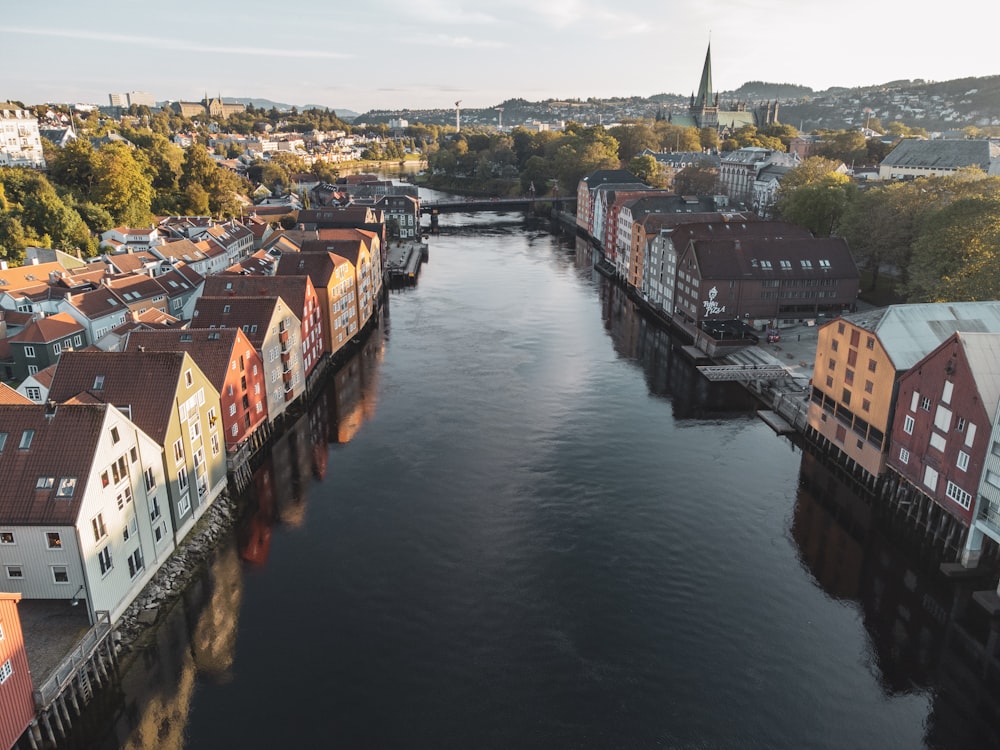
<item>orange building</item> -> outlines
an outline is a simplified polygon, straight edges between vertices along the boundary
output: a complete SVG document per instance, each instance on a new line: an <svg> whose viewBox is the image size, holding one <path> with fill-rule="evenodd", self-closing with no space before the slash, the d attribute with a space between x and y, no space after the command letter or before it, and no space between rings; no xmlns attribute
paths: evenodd
<svg viewBox="0 0 1000 750"><path fill-rule="evenodd" d="M33 697L33 688L17 606L22 596L17 593L0 593L0 747L9 748L13 746L35 718L35 709Z"/></svg>

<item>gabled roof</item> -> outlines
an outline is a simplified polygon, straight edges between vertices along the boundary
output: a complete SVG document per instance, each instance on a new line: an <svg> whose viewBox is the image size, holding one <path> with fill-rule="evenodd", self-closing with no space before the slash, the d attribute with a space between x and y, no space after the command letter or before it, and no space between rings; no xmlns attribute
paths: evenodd
<svg viewBox="0 0 1000 750"><path fill-rule="evenodd" d="M349 261L353 266L357 266L363 243L360 239L340 239L328 240L321 239L304 241L301 248L301 254L317 253L331 253L339 256Z"/></svg>
<svg viewBox="0 0 1000 750"><path fill-rule="evenodd" d="M828 276L840 279L855 279L860 277L844 238L787 237L783 238L750 236L693 239L691 245L702 279L733 279L737 280L768 279L782 280L787 279L818 278Z"/></svg>
<svg viewBox="0 0 1000 750"><path fill-rule="evenodd" d="M283 255L278 262L276 269L276 275L308 275L316 289L325 289L329 286L330 280L337 267L349 262L338 254L313 252L311 253L300 253Z"/></svg>
<svg viewBox="0 0 1000 750"><path fill-rule="evenodd" d="M57 262L48 262L7 268L6 270L0 270L0 291L16 291L35 286L41 283L48 283L49 273L54 271L59 272L65 271L63 265Z"/></svg>
<svg viewBox="0 0 1000 750"><path fill-rule="evenodd" d="M246 347L252 346L240 328L234 328L214 329L204 328L177 330L137 330L130 332L127 336L123 350L127 352L144 351L150 352L165 351L187 351L212 384L221 392L225 381L237 342L242 339Z"/></svg>
<svg viewBox="0 0 1000 750"><path fill-rule="evenodd" d="M61 312L50 316L37 319L28 325L20 332L9 338L20 343L40 343L45 344L61 340L69 336L83 332L84 327L67 313Z"/></svg>
<svg viewBox="0 0 1000 750"><path fill-rule="evenodd" d="M68 526L75 525L86 489L86 482L94 462L108 408L107 404L85 405L60 405L53 410L44 404L8 405L0 406L0 435L7 434L3 449L0 453L0 516L5 524ZM72 495L56 498L64 479L73 484ZM51 487L38 488L39 478L52 478Z"/></svg>
<svg viewBox="0 0 1000 750"><path fill-rule="evenodd" d="M208 256L203 249L189 239L184 238L171 241L155 247L155 253L169 260L181 260L187 263L192 263L206 260Z"/></svg>
<svg viewBox="0 0 1000 750"><path fill-rule="evenodd" d="M49 394L49 399L59 403L99 401L112 404L131 416L132 420L159 444L163 446L173 409L175 397L184 370L195 363L182 352L133 352L69 351L61 355Z"/></svg>
<svg viewBox="0 0 1000 750"><path fill-rule="evenodd" d="M583 178L582 181L587 183L588 188L591 190L600 185L613 182L623 184L638 183L638 178L634 175L626 170L620 170L598 170Z"/></svg>
<svg viewBox="0 0 1000 750"><path fill-rule="evenodd" d="M875 334L898 371L907 370L939 345L955 331L970 332L1000 333L1000 302L996 301L981 302L925 303L896 305L842 316L844 320Z"/></svg>
<svg viewBox="0 0 1000 750"><path fill-rule="evenodd" d="M32 402L14 389L4 383L0 382L0 405L19 404L31 404ZM5 429L2 422L2 417L0 417L0 433Z"/></svg>
<svg viewBox="0 0 1000 750"><path fill-rule="evenodd" d="M957 340L963 348L972 375L976 383L984 407L989 415L995 414L1000 398L1000 333L956 332Z"/></svg>
<svg viewBox="0 0 1000 750"><path fill-rule="evenodd" d="M262 345L272 321L278 313L279 304L283 306L292 314L287 305L278 296L258 297L241 296L209 297L202 296L197 300L191 325L201 328L243 328L247 337L257 350Z"/></svg>
<svg viewBox="0 0 1000 750"><path fill-rule="evenodd" d="M281 297L295 315L301 320L303 316L306 300L312 283L308 275L250 276L231 274L221 274L207 277L202 297L244 296Z"/></svg>

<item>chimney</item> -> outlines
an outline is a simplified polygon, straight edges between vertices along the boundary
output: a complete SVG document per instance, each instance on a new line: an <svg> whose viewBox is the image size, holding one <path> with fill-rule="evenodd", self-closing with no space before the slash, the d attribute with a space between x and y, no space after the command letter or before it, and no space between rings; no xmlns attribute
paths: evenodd
<svg viewBox="0 0 1000 750"><path fill-rule="evenodd" d="M46 419L51 419L55 416L57 409L57 404L53 399L48 399L45 404L45 410L44 415Z"/></svg>

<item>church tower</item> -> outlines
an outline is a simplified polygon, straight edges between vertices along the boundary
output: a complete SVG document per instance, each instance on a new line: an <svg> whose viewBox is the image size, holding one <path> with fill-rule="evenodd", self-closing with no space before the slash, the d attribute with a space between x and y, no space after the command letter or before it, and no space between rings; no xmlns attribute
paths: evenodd
<svg viewBox="0 0 1000 750"><path fill-rule="evenodd" d="M719 110L717 95L713 95L712 88L711 59L711 48L709 43L697 95L692 95L689 112L699 128L718 128L718 114Z"/></svg>

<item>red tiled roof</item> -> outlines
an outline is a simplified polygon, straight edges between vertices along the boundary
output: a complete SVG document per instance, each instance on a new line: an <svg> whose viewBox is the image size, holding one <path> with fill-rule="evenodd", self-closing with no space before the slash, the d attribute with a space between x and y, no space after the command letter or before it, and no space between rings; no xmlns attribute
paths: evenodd
<svg viewBox="0 0 1000 750"><path fill-rule="evenodd" d="M302 318L309 289L312 285L309 275L251 276L232 274L221 274L206 278L202 297L244 296L281 297L297 317Z"/></svg>
<svg viewBox="0 0 1000 750"><path fill-rule="evenodd" d="M184 368L194 363L181 352L132 352L71 351L62 353L48 397L57 402L64 402L79 396L88 396L116 406L128 412L130 406L132 420L159 444L163 444L174 406L174 400ZM100 387L95 389L100 375Z"/></svg>
<svg viewBox="0 0 1000 750"><path fill-rule="evenodd" d="M0 382L0 404L18 404L33 403L14 389L4 383ZM2 422L0 422L0 433L4 428Z"/></svg>
<svg viewBox="0 0 1000 750"><path fill-rule="evenodd" d="M104 404L90 405L59 405L53 414L42 404L16 405L9 404L0 407L0 434L6 433L5 447L0 453L0 517L6 525L75 525L86 490L86 481L90 474L108 407ZM63 478L78 480L72 496L65 499L55 497ZM39 477L52 477L53 487L45 489L37 489ZM25 432L33 431L28 449L21 449L20 445Z"/></svg>
<svg viewBox="0 0 1000 750"><path fill-rule="evenodd" d="M245 296L207 297L201 296L196 303L192 325L201 328L208 328L214 325L217 328L242 328L247 325L246 335L256 350L260 348L276 313L276 308L281 301L280 297L249 297Z"/></svg>
<svg viewBox="0 0 1000 750"><path fill-rule="evenodd" d="M242 352L253 346L241 329L235 328L213 329L203 328L179 330L135 330L128 334L123 351L129 352L142 351L187 351L217 390L222 390L234 352Z"/></svg>
<svg viewBox="0 0 1000 750"><path fill-rule="evenodd" d="M46 343L57 341L77 333L82 333L84 329L71 315L61 312L53 315L35 320L22 331L10 337L11 340L21 342Z"/></svg>

